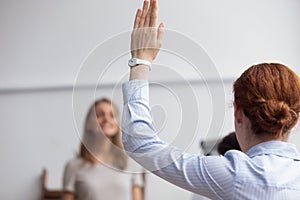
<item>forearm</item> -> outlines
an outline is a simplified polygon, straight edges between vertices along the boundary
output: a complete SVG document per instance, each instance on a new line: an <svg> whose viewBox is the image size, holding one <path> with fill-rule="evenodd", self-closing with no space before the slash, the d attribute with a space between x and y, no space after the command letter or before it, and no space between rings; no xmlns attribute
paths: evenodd
<svg viewBox="0 0 300 200"><path fill-rule="evenodd" d="M149 103L148 84L149 68L145 65L135 65L130 63L131 68L130 73L130 81L123 85L124 107L122 121L122 139L125 149L130 156L148 170L168 181L178 186L193 192L208 196L216 199L226 194L230 194L234 177L233 171L227 159L221 159L217 157L207 158L202 155L190 155L172 146L158 138L152 123ZM131 40L131 52L132 58L137 58L152 63L158 53L161 46L164 26L162 22L156 31L152 28L156 27L157 15L157 0L150 0L150 7L148 0L144 0L143 9L138 9L136 15ZM222 177L218 172L222 172Z"/></svg>
<svg viewBox="0 0 300 200"><path fill-rule="evenodd" d="M148 80L149 74L149 67L145 65L138 65L134 67L131 67L130 72L130 76L129 80L135 80L139 79Z"/></svg>
<svg viewBox="0 0 300 200"><path fill-rule="evenodd" d="M137 186L132 186L132 200L144 200L144 191L143 187Z"/></svg>
<svg viewBox="0 0 300 200"><path fill-rule="evenodd" d="M182 151L169 145L169 144L161 140L156 136L156 132L153 126L150 112L148 88L148 82L141 80L134 80L123 84L124 103L124 107L122 121L122 136L124 147L128 154L135 160L148 170L170 182L190 191L199 193L209 192L211 188L206 181L206 175L200 170L207 168L201 165L205 164L204 157L200 156L186 154ZM197 175L198 179L194 179Z"/></svg>

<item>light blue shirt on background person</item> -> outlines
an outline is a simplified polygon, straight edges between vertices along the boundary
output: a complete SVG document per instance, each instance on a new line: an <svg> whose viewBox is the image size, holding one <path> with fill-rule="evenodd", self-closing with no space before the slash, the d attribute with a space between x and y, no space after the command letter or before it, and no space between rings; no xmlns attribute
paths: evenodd
<svg viewBox="0 0 300 200"><path fill-rule="evenodd" d="M155 128L153 127L149 103L149 85L148 81L142 80L133 80L123 84L123 91L124 105L122 121L122 137L124 148L130 156L150 171L170 182L180 187L195 193L200 194L212 199L228 199L235 200L248 199L277 200L292 199L300 199L300 177L299 173L300 165L300 156L294 144L274 140L261 143L252 147L245 153L239 151L233 150L228 151L224 156L206 156L198 154L196 155L187 154L180 150L159 139L155 134Z"/></svg>

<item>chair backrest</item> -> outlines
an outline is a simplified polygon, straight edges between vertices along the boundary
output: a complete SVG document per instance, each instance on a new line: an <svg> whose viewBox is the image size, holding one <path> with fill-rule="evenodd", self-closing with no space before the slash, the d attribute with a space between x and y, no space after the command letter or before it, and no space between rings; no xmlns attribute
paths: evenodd
<svg viewBox="0 0 300 200"><path fill-rule="evenodd" d="M41 179L41 195L40 200L53 199L61 199L63 192L62 190L49 190L46 185L47 181L47 171L45 168L42 170Z"/></svg>

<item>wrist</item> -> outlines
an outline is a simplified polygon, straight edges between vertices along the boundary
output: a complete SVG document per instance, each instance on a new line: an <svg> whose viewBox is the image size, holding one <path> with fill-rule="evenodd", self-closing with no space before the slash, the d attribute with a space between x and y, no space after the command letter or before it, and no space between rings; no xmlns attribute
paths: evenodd
<svg viewBox="0 0 300 200"><path fill-rule="evenodd" d="M151 68L151 62L147 60L142 59L133 57L134 58L131 58L128 62L128 66L132 67L130 68L142 65L147 66L149 69L150 72Z"/></svg>
<svg viewBox="0 0 300 200"><path fill-rule="evenodd" d="M133 80L138 79L148 80L149 78L148 79L149 73L149 67L145 65L137 65L133 67L131 67L130 71L130 75L129 80Z"/></svg>
<svg viewBox="0 0 300 200"><path fill-rule="evenodd" d="M131 53L131 58L135 58L148 61L152 63L153 62L155 58L153 58L153 56L145 54L146 53L143 53L139 52L141 53L134 52L136 53Z"/></svg>

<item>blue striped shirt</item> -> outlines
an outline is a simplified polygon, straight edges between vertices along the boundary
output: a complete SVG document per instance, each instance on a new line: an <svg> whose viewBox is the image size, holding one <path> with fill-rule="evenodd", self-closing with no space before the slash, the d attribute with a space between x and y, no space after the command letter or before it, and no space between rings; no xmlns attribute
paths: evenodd
<svg viewBox="0 0 300 200"><path fill-rule="evenodd" d="M124 105L122 121L122 138L125 149L130 156L146 168L162 178L180 187L188 190L192 192L206 196L212 199L228 199L233 200L250 199L269 200L300 199L300 156L295 146L286 142L276 141L272 141L261 143L253 147L245 153L239 151L233 150L228 151L224 156L214 156L192 155L184 152L159 139L155 134L155 130L152 123L149 104L149 86L147 81L139 80L134 80L123 84L123 91Z"/></svg>

